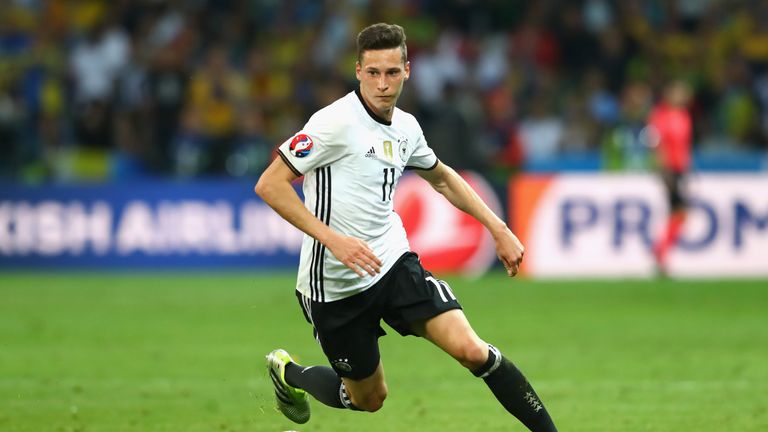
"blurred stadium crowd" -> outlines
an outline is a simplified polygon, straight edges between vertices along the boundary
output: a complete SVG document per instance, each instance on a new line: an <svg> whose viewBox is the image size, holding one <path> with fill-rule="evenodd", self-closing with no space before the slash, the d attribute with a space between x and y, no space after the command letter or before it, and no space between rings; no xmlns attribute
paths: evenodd
<svg viewBox="0 0 768 432"><path fill-rule="evenodd" d="M768 140L768 1L687 0L479 1L399 0L134 0L0 0L0 177L24 181L87 179L117 179L146 176L257 175L271 159L273 148L299 129L314 111L354 88L355 35L366 24L382 21L399 23L406 28L413 75L399 106L419 117L429 142L443 160L455 167L507 172L525 168L529 163L576 154L593 154L611 159L612 148L632 146L664 84L675 77L687 80L694 89L695 147L700 151L765 151Z"/></svg>

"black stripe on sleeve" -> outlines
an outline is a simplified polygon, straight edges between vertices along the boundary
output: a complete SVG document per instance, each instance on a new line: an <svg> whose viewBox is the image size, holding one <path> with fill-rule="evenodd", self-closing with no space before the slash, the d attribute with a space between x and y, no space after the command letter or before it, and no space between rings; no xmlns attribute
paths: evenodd
<svg viewBox="0 0 768 432"><path fill-rule="evenodd" d="M426 168L414 166L406 166L405 169L410 170L422 170L427 171L435 169L440 161L438 160L440 159L436 159L435 163L430 167Z"/></svg>
<svg viewBox="0 0 768 432"><path fill-rule="evenodd" d="M285 154L278 148L276 151L277 153L284 162L291 170L295 175L299 176L299 177L304 175L293 165Z"/></svg>

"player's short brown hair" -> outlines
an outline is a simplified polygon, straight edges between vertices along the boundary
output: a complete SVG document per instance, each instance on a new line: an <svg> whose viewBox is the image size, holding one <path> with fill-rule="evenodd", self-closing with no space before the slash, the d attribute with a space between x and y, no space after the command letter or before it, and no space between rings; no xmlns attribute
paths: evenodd
<svg viewBox="0 0 768 432"><path fill-rule="evenodd" d="M403 27L396 24L377 23L364 28L357 36L357 60L360 62L365 51L374 50L388 49L400 47L404 64L407 60L406 36Z"/></svg>

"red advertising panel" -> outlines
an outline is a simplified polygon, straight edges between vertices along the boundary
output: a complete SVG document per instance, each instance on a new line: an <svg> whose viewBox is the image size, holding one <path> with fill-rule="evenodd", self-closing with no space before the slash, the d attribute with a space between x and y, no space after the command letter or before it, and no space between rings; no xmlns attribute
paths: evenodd
<svg viewBox="0 0 768 432"><path fill-rule="evenodd" d="M412 250L418 253L423 264L428 270L436 272L455 272L471 275L479 275L486 271L496 261L495 246L492 238L484 226L470 216L454 207L425 181L416 175L407 175L400 179L395 200L395 210L402 218ZM480 175L470 172L461 172L462 176L484 200L494 212L501 216L501 206L492 188Z"/></svg>

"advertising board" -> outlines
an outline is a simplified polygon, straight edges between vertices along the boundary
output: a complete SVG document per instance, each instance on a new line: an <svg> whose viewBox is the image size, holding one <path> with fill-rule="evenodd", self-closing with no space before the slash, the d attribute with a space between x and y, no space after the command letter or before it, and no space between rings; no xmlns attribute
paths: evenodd
<svg viewBox="0 0 768 432"><path fill-rule="evenodd" d="M533 277L650 277L655 271L651 245L663 228L669 210L660 181L653 175L567 174L548 176L522 176L511 180L509 191L510 224L526 246L524 272ZM696 278L713 277L762 277L768 275L768 176L756 174L708 174L692 177L687 185L690 198L690 206L680 240L670 255L668 272L672 276Z"/></svg>

